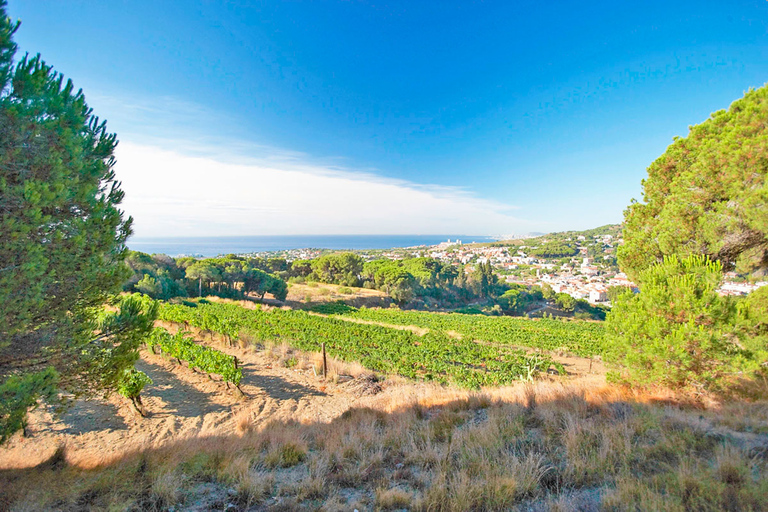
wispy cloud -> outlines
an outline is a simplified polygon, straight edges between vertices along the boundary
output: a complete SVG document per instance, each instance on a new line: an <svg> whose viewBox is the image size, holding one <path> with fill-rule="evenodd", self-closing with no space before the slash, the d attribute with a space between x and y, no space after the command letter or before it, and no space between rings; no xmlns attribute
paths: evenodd
<svg viewBox="0 0 768 512"><path fill-rule="evenodd" d="M135 232L142 236L266 235L273 234L415 234L442 233L497 234L525 229L526 223L510 215L511 207L472 196L465 190L386 179L376 175L293 163L281 165L223 162L210 157L184 155L178 152L123 141L117 149L117 174L126 193L124 208L135 220Z"/></svg>
<svg viewBox="0 0 768 512"><path fill-rule="evenodd" d="M152 101L97 95L88 98L90 103L109 116L111 129L117 130L121 141L117 150L117 174L127 195L123 207L134 219L135 233L140 236L188 236L296 234L497 234L528 230L528 223L512 216L513 206L477 197L470 190L433 184L423 184L384 177L374 169L352 168L343 157L317 159L304 153L256 144L236 136L222 128L234 124L205 107L169 98Z"/></svg>

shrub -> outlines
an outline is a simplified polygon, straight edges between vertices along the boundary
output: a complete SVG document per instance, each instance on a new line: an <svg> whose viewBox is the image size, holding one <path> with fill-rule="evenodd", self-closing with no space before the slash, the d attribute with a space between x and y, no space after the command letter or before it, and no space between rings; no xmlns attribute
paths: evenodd
<svg viewBox="0 0 768 512"><path fill-rule="evenodd" d="M606 326L609 359L624 366L623 375L628 381L641 384L658 383L672 387L690 387L712 389L721 387L723 377L735 372L756 369L761 354L744 349L735 330L736 311L734 299L718 295L717 289L722 278L722 265L704 256L691 255L683 259L671 255L640 274L640 294L621 294L608 316Z"/></svg>

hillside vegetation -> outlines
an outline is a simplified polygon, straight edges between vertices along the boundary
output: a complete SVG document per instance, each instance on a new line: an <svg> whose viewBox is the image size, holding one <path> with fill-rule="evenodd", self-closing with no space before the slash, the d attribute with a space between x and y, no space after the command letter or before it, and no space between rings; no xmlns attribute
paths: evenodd
<svg viewBox="0 0 768 512"><path fill-rule="evenodd" d="M471 252L446 261L411 252L408 257L365 260L358 254L342 252L294 262L233 255L200 259L127 252L132 220L118 208L124 196L113 170L116 138L87 106L84 95L36 56L15 61L15 29L0 0L0 363L0 461L0 510L524 510L768 510L768 285L743 297L724 296L719 289L726 271L736 270L750 280L768 272L768 86L754 90L678 139L649 168L642 201L630 204L623 225L598 228L599 234L624 232L618 261L640 288L613 290L614 309L592 306L548 285L510 284L498 279L489 257ZM569 232L509 243L550 261L545 268L575 268L575 254L602 259L598 270L617 272L613 237ZM254 304L267 298L283 307L289 281L344 296L354 287L374 288L402 307L483 309L486 315L355 308L339 303L301 305L311 311ZM541 313L552 305L577 318L606 318L606 323L500 316ZM568 375L567 355L586 366L578 375ZM607 376L600 361L612 364ZM527 274L540 270L524 263Z"/></svg>
<svg viewBox="0 0 768 512"><path fill-rule="evenodd" d="M625 245L619 249L619 260L622 269L635 279L642 270L670 255L704 255L721 262L726 270L737 268L744 272L757 272L763 274L768 270L768 181L768 86L748 92L726 110L716 111L707 121L691 127L688 136L679 138L648 168L648 176L643 182L643 202L635 202L626 210L624 228Z"/></svg>
<svg viewBox="0 0 768 512"><path fill-rule="evenodd" d="M420 336L411 331L376 325L351 323L338 319L312 315L306 312L275 309L269 311L246 309L236 305L214 303L191 306L163 304L160 310L159 319L222 335L230 340L239 338L257 342L270 342L283 341L298 349L306 351L319 351L323 342L329 353L347 361L355 361L374 371L471 387L506 384L522 379L530 379L552 368L556 373L563 368L545 354L530 354L518 347L535 346L538 342L537 333L567 343L560 322L537 323L538 328L528 332L517 327L519 344L505 343L487 344L449 336L444 330L434 328ZM574 329L573 338L586 335Z"/></svg>

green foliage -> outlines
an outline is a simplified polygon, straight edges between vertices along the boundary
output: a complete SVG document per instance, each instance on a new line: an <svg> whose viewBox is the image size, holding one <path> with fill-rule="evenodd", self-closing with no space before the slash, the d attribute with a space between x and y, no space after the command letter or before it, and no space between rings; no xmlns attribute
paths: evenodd
<svg viewBox="0 0 768 512"><path fill-rule="evenodd" d="M0 444L4 443L12 434L23 428L26 424L26 416L29 409L36 406L39 399L52 399L56 394L59 376L53 368L49 367L41 371L34 373L28 373L22 376L12 376L0 383Z"/></svg>
<svg viewBox="0 0 768 512"><path fill-rule="evenodd" d="M96 334L91 341L81 348L81 356L84 363L81 371L94 388L107 392L116 389L125 370L133 367L139 356L139 349L144 339L152 329L157 315L158 303L148 297L135 294L117 298L117 311L102 311L96 322Z"/></svg>
<svg viewBox="0 0 768 512"><path fill-rule="evenodd" d="M576 300L570 295L566 293L557 293L555 296L555 302L556 306L564 311L569 312L574 311L576 304Z"/></svg>
<svg viewBox="0 0 768 512"><path fill-rule="evenodd" d="M540 245L536 247L532 247L526 250L527 254L532 257L541 258L552 258L571 257L577 255L579 251L575 243L560 241L552 241Z"/></svg>
<svg viewBox="0 0 768 512"><path fill-rule="evenodd" d="M602 305L596 305L590 304L586 299L577 299L574 304L575 318L580 319L590 319L600 321L604 321L609 310L611 309Z"/></svg>
<svg viewBox="0 0 768 512"><path fill-rule="evenodd" d="M185 271L185 277L190 280L194 281L198 281L198 296L202 296L202 286L204 282L207 284L216 281L220 281L222 277L221 273L214 263L209 260L200 260L188 266Z"/></svg>
<svg viewBox="0 0 768 512"><path fill-rule="evenodd" d="M749 336L756 337L761 337L765 342L768 335L768 286L764 286L752 292L739 304L738 313L738 320L740 329ZM768 347L768 342L764 346Z"/></svg>
<svg viewBox="0 0 768 512"><path fill-rule="evenodd" d="M632 293L632 288L625 286L611 286L607 288L607 295L608 299L611 303L615 303L622 294L628 293Z"/></svg>
<svg viewBox="0 0 768 512"><path fill-rule="evenodd" d="M125 291L138 292L159 300L167 300L174 297L184 297L188 295L183 279L185 275L185 270L179 266L173 258L162 254L151 255L135 251L128 251L125 262L134 274L122 285Z"/></svg>
<svg viewBox="0 0 768 512"><path fill-rule="evenodd" d="M171 357L188 362L191 368L196 368L204 372L221 376L224 381L239 385L242 378L242 371L236 364L235 357L227 355L217 350L202 345L196 344L188 332L180 331L173 335L163 328L157 327L146 340L147 346L154 352L156 348ZM224 321L216 324L222 326L226 332L228 323ZM203 323L205 327L197 326L203 328L210 327L210 324Z"/></svg>
<svg viewBox="0 0 768 512"><path fill-rule="evenodd" d="M494 273L490 262L483 263L478 263L476 272L479 290L479 295L483 297L488 297L492 295L494 290L494 287L497 283L498 278Z"/></svg>
<svg viewBox="0 0 768 512"><path fill-rule="evenodd" d="M71 319L102 303L110 293L115 291L126 277L122 260L125 250L124 243L130 232L130 223L117 207L124 197L113 172L116 139L86 105L84 95L37 56L23 59L12 70L13 46L0 48L0 76L5 78L0 87L0 193L3 214L0 221L0 328L3 347L13 342L12 337L31 335L37 329L46 338L67 338L84 334L71 324ZM15 28L6 15L4 1L0 6L0 38L8 45Z"/></svg>
<svg viewBox="0 0 768 512"><path fill-rule="evenodd" d="M123 373L120 379L117 390L119 394L127 398L132 399L139 397L141 392L146 385L152 384L152 380L143 372L134 368L127 368Z"/></svg>
<svg viewBox="0 0 768 512"><path fill-rule="evenodd" d="M6 2L0 0L0 211L0 389L4 390L0 399L2 439L21 426L27 409L37 398L54 399L50 391L58 374L58 385L67 391L82 395L104 390L115 382L114 372L121 369L134 337L141 329L140 323L110 324L110 330L100 330L95 317L104 303L118 290L129 274L123 262L131 222L118 207L124 197L114 173L116 136L108 132L106 124L93 115L82 93L38 57L25 57L14 65L15 47L12 38L17 26L6 16Z"/></svg>
<svg viewBox="0 0 768 512"><path fill-rule="evenodd" d="M443 304L452 304L461 303L472 298L494 296L502 291L490 264L479 264L477 270L469 278L463 271L433 258L419 257L400 260L381 259L370 261L364 264L361 276L365 284L371 283L370 287L384 291L398 303L402 305L416 299L434 299Z"/></svg>
<svg viewBox="0 0 768 512"><path fill-rule="evenodd" d="M477 309L472 310L468 308L465 312L444 314L412 311L404 311L397 309L375 309L361 308L355 311L348 311L346 315L366 320L398 325L412 325L444 333L450 332L457 333L465 340L477 340L509 347L527 347L548 350L563 350L582 356L588 357L604 354L605 348L603 325L591 322L565 322L553 319L539 319L535 320L505 316L501 317L491 317L484 315Z"/></svg>
<svg viewBox="0 0 768 512"><path fill-rule="evenodd" d="M159 298L162 294L162 287L160 283L154 278L149 275L150 274L145 274L139 282L137 282L134 288L138 293L144 294L153 298Z"/></svg>
<svg viewBox="0 0 768 512"><path fill-rule="evenodd" d="M721 262L726 270L738 267L745 272L768 268L768 186L766 182L768 145L768 86L746 92L744 97L734 102L727 111L716 111L706 122L691 127L687 137L676 139L648 169L648 177L643 182L643 203L632 203L625 212L624 243L618 252L620 266L633 280L637 280L643 270L669 255L703 254Z"/></svg>
<svg viewBox="0 0 768 512"><path fill-rule="evenodd" d="M231 255L220 258L209 258L185 263L185 276L190 283L196 283L195 290L200 297L204 293L229 298L241 298L246 294L254 293L263 298L266 293L270 293L278 300L285 300L288 290L287 283L282 279L268 272L263 268L287 268L286 260L278 259L265 260L258 258L247 259Z"/></svg>
<svg viewBox="0 0 768 512"><path fill-rule="evenodd" d="M497 300L503 311L510 314L521 315L533 307L537 302L541 302L544 298L541 288L537 286L529 287L522 285L512 285L511 289L503 293Z"/></svg>
<svg viewBox="0 0 768 512"><path fill-rule="evenodd" d="M736 372L755 370L760 362L765 360L765 347L759 352L744 350L735 331L736 309L733 299L718 295L717 289L722 278L722 265L703 256L692 255L681 259L674 255L640 273L640 294L621 294L607 318L606 327L610 360L620 363L625 369L625 376L628 381L643 384L658 383L673 387L688 387L715 389L724 385L723 378Z"/></svg>
<svg viewBox="0 0 768 512"><path fill-rule="evenodd" d="M324 303L316 305L311 308L311 311L322 314L330 315L335 314L343 314L351 311L355 311L357 309L348 305L342 301L338 301L331 303Z"/></svg>
<svg viewBox="0 0 768 512"><path fill-rule="evenodd" d="M229 323L256 340L287 343L300 350L317 351L325 341L328 353L344 360L357 361L372 370L441 382L453 382L461 386L474 387L511 383L516 380L531 378L541 372L558 365L546 356L530 356L510 343L488 344L476 344L470 339L458 340L437 329L420 336L410 331L374 325L352 323L341 319L321 317L301 311L274 309L270 311L251 310L230 304L209 304L195 308L167 304L162 306L159 316L165 321L188 324L203 329ZM362 309L351 313L356 316Z"/></svg>
<svg viewBox="0 0 768 512"><path fill-rule="evenodd" d="M360 280L359 276L363 269L363 261L361 257L351 252L344 252L342 253L325 255L310 261L313 275L319 282L339 284L349 286L360 286Z"/></svg>

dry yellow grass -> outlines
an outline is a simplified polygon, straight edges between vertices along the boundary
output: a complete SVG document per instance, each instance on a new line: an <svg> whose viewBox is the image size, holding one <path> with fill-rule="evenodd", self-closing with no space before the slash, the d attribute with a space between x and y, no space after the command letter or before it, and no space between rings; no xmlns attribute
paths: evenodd
<svg viewBox="0 0 768 512"><path fill-rule="evenodd" d="M444 510L768 510L768 402L755 402L706 407L672 402L669 394L638 394L619 387L545 382L475 392L434 386L401 385L396 391L367 401L368 406L352 408L330 423L271 422L253 429L244 418L237 434L183 440L164 446L125 454L120 458L87 470L67 463L65 454L31 469L0 471L1 509L28 510L52 509L73 510L200 508L243 510Z"/></svg>
<svg viewBox="0 0 768 512"><path fill-rule="evenodd" d="M309 304L315 304L331 302L341 300L353 306L388 307L392 300L386 293L378 290L343 286L323 283L290 283L285 303L294 307L300 307Z"/></svg>

